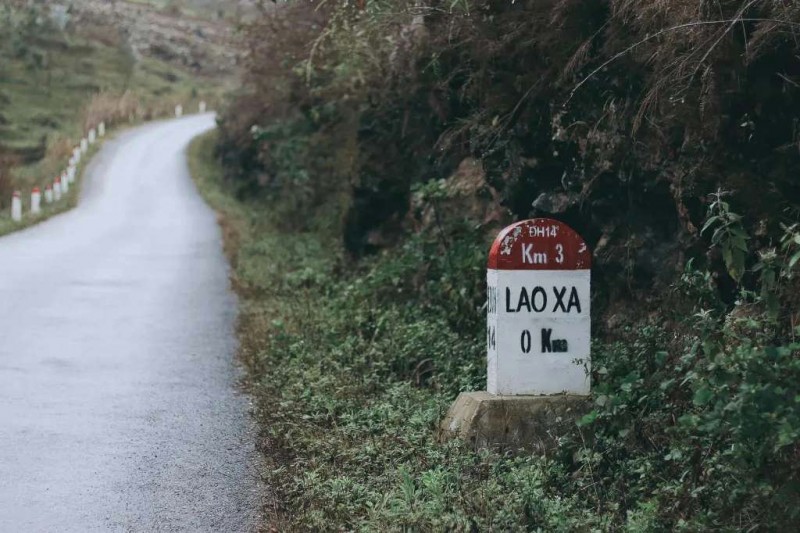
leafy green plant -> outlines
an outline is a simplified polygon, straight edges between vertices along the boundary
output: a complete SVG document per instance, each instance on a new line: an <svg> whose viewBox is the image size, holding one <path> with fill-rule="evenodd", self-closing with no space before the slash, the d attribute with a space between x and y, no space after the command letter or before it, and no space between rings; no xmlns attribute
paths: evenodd
<svg viewBox="0 0 800 533"><path fill-rule="evenodd" d="M784 230L784 234L781 240L781 248L784 253L787 254L788 260L786 264L785 275L792 276L795 267L800 259L800 224L796 223L790 226L782 225L782 229Z"/></svg>
<svg viewBox="0 0 800 533"><path fill-rule="evenodd" d="M729 203L722 199L730 193L719 191L712 195L712 201L709 207L709 215L701 231L703 233L713 229L711 236L711 244L721 250L723 260L729 274L736 282L740 281L745 272L745 266L748 250L747 242L749 238L744 228L741 216L731 211Z"/></svg>

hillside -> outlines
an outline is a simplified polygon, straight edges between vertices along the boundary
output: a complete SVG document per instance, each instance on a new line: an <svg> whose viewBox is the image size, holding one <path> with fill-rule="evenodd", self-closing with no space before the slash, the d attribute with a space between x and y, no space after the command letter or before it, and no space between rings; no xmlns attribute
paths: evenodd
<svg viewBox="0 0 800 533"><path fill-rule="evenodd" d="M797 523L800 498L800 348L797 343L800 246L800 153L797 142L800 9L797 4L754 0L713 3L635 1L432 1L292 2L264 14L247 27L246 85L224 112L216 150L216 180L208 178L226 221L237 286L245 303L240 335L254 390L261 397L264 447L273 464L276 521L289 516L298 529L748 531L788 530ZM536 215L557 218L578 230L592 249L592 407L546 457L515 450L481 450L436 442L437 424L458 392L485 387L485 275L487 247L501 226Z"/></svg>
<svg viewBox="0 0 800 533"><path fill-rule="evenodd" d="M235 75L238 53L234 40L234 24L249 11L247 2L194 1L190 2L145 2L88 0L72 4L69 9L70 26L78 33L101 41L108 38L109 33L116 34L135 57L147 57L160 60L191 72L205 76L221 77Z"/></svg>
<svg viewBox="0 0 800 533"><path fill-rule="evenodd" d="M182 20L180 16L124 2L82 2L69 5L61 2L13 2L0 7L0 118L0 209L6 207L14 188L29 189L35 185L42 186L64 167L72 147L88 129L105 119L109 126L121 121L140 120L170 111L179 102L192 109L201 98L212 102L235 77L235 49L230 42L230 29L224 21L208 22L203 19Z"/></svg>

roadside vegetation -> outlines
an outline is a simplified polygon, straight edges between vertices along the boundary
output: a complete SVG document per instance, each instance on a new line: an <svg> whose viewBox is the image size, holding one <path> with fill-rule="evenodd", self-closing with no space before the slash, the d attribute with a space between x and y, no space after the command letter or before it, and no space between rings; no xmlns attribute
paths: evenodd
<svg viewBox="0 0 800 533"><path fill-rule="evenodd" d="M289 2L267 11L245 31L250 47L246 85L224 112L218 137L203 137L191 149L197 183L221 214L236 288L242 299L240 350L258 403L276 524L295 529L432 530L791 530L800 519L800 358L798 310L800 247L800 152L797 141L800 9L792 3L741 1L689 4L645 1L368 2ZM467 443L437 441L437 424L458 392L485 388L485 267L488 244L502 225L531 216L555 216L579 230L593 248L593 406L548 456L534 456L522 450L473 451Z"/></svg>
<svg viewBox="0 0 800 533"><path fill-rule="evenodd" d="M103 121L108 128L170 114L177 103L182 103L188 112L201 99L214 100L219 90L219 82L199 79L166 63L145 57L135 57L126 47L123 35L114 27L76 27L70 24L68 14L57 16L43 4L12 3L0 5L0 147L0 233L14 228L8 210L13 190L23 190L23 203L28 204L31 189L36 185L42 189L64 170L73 149L88 131ZM54 210L44 205L43 217L52 214ZM76 193L72 193L70 203L74 203Z"/></svg>

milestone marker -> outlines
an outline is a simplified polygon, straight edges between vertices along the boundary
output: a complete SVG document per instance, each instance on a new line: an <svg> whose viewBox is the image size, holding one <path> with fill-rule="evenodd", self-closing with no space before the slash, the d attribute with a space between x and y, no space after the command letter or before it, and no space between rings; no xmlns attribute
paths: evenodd
<svg viewBox="0 0 800 533"><path fill-rule="evenodd" d="M53 184L53 193L54 201L58 201L61 199L62 193L62 189L60 179L60 177L56 177Z"/></svg>
<svg viewBox="0 0 800 533"><path fill-rule="evenodd" d="M491 246L487 275L488 294L487 313L487 392L496 395L546 395L559 394L588 395L590 390L590 279L591 255L585 242L574 230L557 220L538 218L516 223L504 229Z"/></svg>
<svg viewBox="0 0 800 533"><path fill-rule="evenodd" d="M41 192L39 187L34 187L32 191L31 198L31 213L36 214L40 213L41 209Z"/></svg>
<svg viewBox="0 0 800 533"><path fill-rule="evenodd" d="M20 222L22 218L22 204L20 194L18 191L15 191L12 196L12 205L11 210L12 220L16 222Z"/></svg>
<svg viewBox="0 0 800 533"><path fill-rule="evenodd" d="M46 202L44 203L49 204L53 202L53 190L52 185L49 184L45 186L44 197L45 201Z"/></svg>

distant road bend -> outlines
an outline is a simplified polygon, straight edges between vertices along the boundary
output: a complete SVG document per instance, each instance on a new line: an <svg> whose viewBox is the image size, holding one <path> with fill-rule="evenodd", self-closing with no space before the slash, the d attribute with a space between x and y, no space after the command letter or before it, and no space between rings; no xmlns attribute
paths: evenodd
<svg viewBox="0 0 800 533"><path fill-rule="evenodd" d="M192 138L214 126L213 115L200 115L138 127L108 142L89 166L79 208L24 231L0 239L0 531L39 532L86 531L252 531L256 526L260 504L257 457L247 398L238 392L233 325L237 303L228 288L227 269L213 212L202 202L189 176L183 152Z"/></svg>

